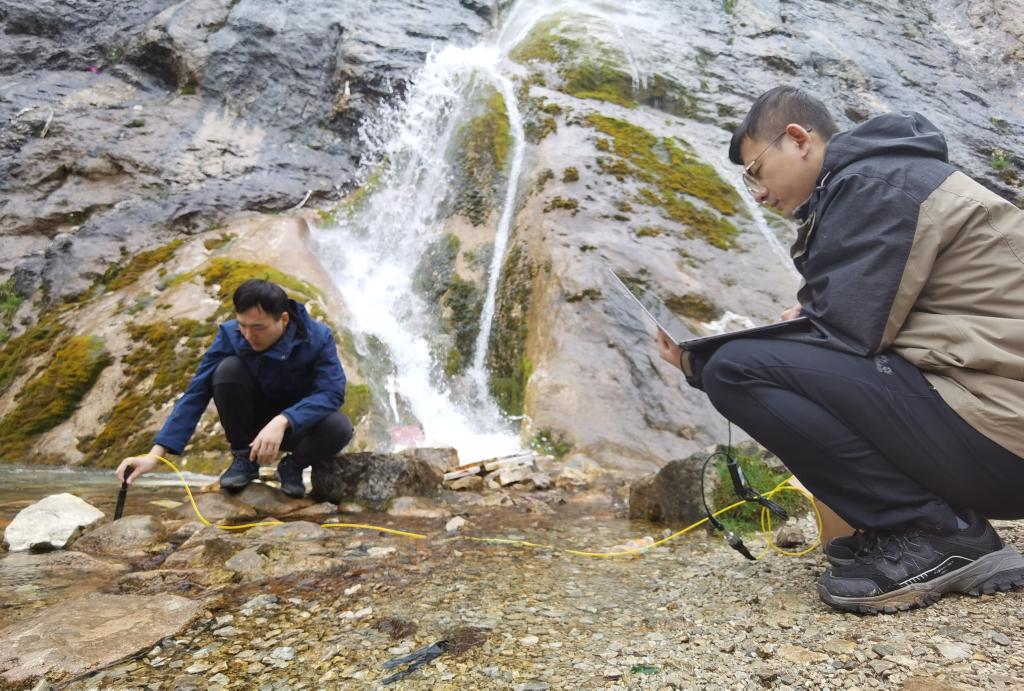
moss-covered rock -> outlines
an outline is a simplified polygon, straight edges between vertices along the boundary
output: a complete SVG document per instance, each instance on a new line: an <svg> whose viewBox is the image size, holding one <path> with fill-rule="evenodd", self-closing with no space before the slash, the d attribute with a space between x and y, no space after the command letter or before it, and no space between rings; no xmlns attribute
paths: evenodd
<svg viewBox="0 0 1024 691"><path fill-rule="evenodd" d="M167 263L173 258L177 248L181 246L184 240L176 239L158 248L141 252L130 258L124 257L121 261L113 263L99 280L108 290L117 290L133 285L146 272L153 268Z"/></svg>
<svg viewBox="0 0 1024 691"><path fill-rule="evenodd" d="M455 138L455 153L454 209L471 220L474 225L482 225L496 205L499 191L505 183L506 171L512 140L509 125L507 108L503 96L492 87L488 87L480 105L481 112L460 128Z"/></svg>
<svg viewBox="0 0 1024 691"><path fill-rule="evenodd" d="M537 269L521 244L513 244L506 255L503 265L499 289L496 299L496 309L490 332L487 360L489 372L489 390L501 409L508 415L522 415L526 388L532 370L532 365L526 353L526 344L528 332L528 316L532 291L532 283Z"/></svg>
<svg viewBox="0 0 1024 691"><path fill-rule="evenodd" d="M71 416L80 401L93 385L100 373L111 361L102 340L91 336L73 336L63 341L56 349L51 363L26 383L16 397L16 405L0 422L0 460L7 462L31 460L29 453L32 444L39 435L51 429Z"/></svg>
<svg viewBox="0 0 1024 691"><path fill-rule="evenodd" d="M668 217L682 224L690 235L702 238L714 246L725 249L735 246L736 227L723 217L742 213L742 202L736 190L719 177L713 168L682 148L679 140L660 138L643 128L626 121L593 114L585 122L611 140L610 150L618 157L602 156L598 161L602 171L621 180L633 177L643 185L638 194L639 200L662 209ZM690 201L690 197L700 200L715 212L699 208Z"/></svg>
<svg viewBox="0 0 1024 691"><path fill-rule="evenodd" d="M15 314L23 302L24 298L17 293L14 288L14 278L13 276L4 283L0 285L0 343L5 342L8 338L12 325Z"/></svg>
<svg viewBox="0 0 1024 691"><path fill-rule="evenodd" d="M720 318L724 312L706 297L697 293L687 293L682 295L672 295L665 299L666 306L674 313L703 322L709 322Z"/></svg>

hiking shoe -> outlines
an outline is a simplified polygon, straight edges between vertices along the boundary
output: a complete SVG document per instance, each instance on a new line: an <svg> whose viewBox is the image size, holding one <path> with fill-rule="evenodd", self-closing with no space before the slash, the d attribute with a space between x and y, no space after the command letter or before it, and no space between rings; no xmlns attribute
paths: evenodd
<svg viewBox="0 0 1024 691"><path fill-rule="evenodd" d="M1006 546L985 518L971 513L971 525L947 536L916 529L874 533L851 565L831 568L823 574L818 584L819 595L824 602L837 609L865 613L891 613L932 604L946 593L955 592L977 596L1007 590L1024 584L1024 558L1014 548Z"/></svg>
<svg viewBox="0 0 1024 691"><path fill-rule="evenodd" d="M287 496L295 498L301 498L305 496L306 490L302 477L303 469L290 453L282 459L278 465L277 472L281 485L281 489Z"/></svg>
<svg viewBox="0 0 1024 691"><path fill-rule="evenodd" d="M848 566L853 564L858 553L868 545L871 539L869 531L856 530L852 535L834 538L827 543L824 549L825 554L830 563L836 566Z"/></svg>
<svg viewBox="0 0 1024 691"><path fill-rule="evenodd" d="M240 490L259 477L259 464L248 459L248 450L233 452L233 459L231 465L220 477L220 484L221 488L233 491Z"/></svg>

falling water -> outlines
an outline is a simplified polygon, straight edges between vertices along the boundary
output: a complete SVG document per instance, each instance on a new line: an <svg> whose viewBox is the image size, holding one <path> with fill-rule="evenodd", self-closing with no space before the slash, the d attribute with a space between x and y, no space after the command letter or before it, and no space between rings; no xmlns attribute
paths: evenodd
<svg viewBox="0 0 1024 691"><path fill-rule="evenodd" d="M457 448L462 463L519 451L520 440L486 394L483 364L490 321L493 315L498 276L511 224L524 148L521 118L511 82L499 72L502 58L496 46L483 44L468 48L448 46L430 55L405 97L363 128L368 194L348 212L341 210L335 226L315 233L316 249L344 298L349 312L346 325L375 359L390 359L390 370L370 383L385 390L377 391L392 431L414 424L422 429L422 438L404 442ZM457 128L469 117L472 91L481 78L496 87L504 97L513 141L508 187L496 237L481 330L471 377L475 390L454 392L441 377L430 337L435 327L430 308L414 289L413 276L426 249L442 234L446 215L444 205L451 192L451 173L447 159ZM386 367L385 362L366 362L367 369ZM366 347L369 342L382 344L385 350Z"/></svg>

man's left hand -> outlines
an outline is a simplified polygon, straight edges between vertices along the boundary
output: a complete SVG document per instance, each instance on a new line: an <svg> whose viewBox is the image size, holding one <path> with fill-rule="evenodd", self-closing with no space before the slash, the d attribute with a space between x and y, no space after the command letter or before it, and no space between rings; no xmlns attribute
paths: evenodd
<svg viewBox="0 0 1024 691"><path fill-rule="evenodd" d="M260 431L251 444L251 450L249 458L262 465L268 464L274 461L279 451L285 433L290 425L288 419L282 415L277 415Z"/></svg>

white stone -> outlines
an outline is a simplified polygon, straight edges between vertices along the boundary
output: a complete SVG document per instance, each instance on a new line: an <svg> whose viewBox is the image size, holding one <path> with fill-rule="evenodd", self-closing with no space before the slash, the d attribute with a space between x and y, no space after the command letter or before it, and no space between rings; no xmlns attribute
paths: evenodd
<svg viewBox="0 0 1024 691"><path fill-rule="evenodd" d="M92 525L104 517L104 513L72 494L63 493L49 496L20 511L6 529L4 535L4 541L12 552L30 550L62 549L85 528Z"/></svg>
<svg viewBox="0 0 1024 691"><path fill-rule="evenodd" d="M467 521L463 517L459 516L455 516L447 522L445 528L447 532L457 532L466 525Z"/></svg>

